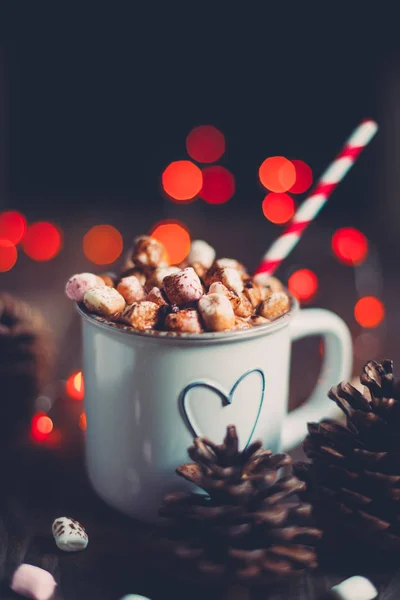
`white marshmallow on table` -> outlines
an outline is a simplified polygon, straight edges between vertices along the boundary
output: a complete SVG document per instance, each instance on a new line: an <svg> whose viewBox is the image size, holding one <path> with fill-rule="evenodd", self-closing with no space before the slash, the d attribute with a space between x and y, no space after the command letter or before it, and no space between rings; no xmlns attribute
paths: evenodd
<svg viewBox="0 0 400 600"><path fill-rule="evenodd" d="M163 281L163 286L166 294L171 303L177 304L179 306L199 300L204 294L203 288L200 279L192 267L188 267L172 275L165 277Z"/></svg>
<svg viewBox="0 0 400 600"><path fill-rule="evenodd" d="M88 310L105 317L110 317L115 315L124 309L126 304L125 300L121 294L114 288L106 286L103 281L103 286L97 286L92 288L85 293L83 300L85 305Z"/></svg>
<svg viewBox="0 0 400 600"><path fill-rule="evenodd" d="M235 315L231 304L228 298L221 294L215 293L205 295L198 301L198 309L202 317L204 323L207 330L212 331L220 331L229 330L233 328L235 324Z"/></svg>
<svg viewBox="0 0 400 600"><path fill-rule="evenodd" d="M333 587L330 593L332 598L339 600L372 600L376 598L378 594L378 592L374 585L367 578L360 576L354 576Z"/></svg>
<svg viewBox="0 0 400 600"><path fill-rule="evenodd" d="M145 295L145 292L139 280L135 275L131 275L121 279L116 288L119 293L124 297L125 301L129 304L143 299Z"/></svg>
<svg viewBox="0 0 400 600"><path fill-rule="evenodd" d="M53 576L48 572L36 566L28 564L21 564L16 570L12 577L10 586L13 591L18 594L34 600L49 600L53 597L56 584Z"/></svg>
<svg viewBox="0 0 400 600"><path fill-rule="evenodd" d="M212 265L216 255L215 249L206 242L202 240L194 240L191 244L190 250L187 259L188 264L191 265L194 263L199 263L208 269Z"/></svg>
<svg viewBox="0 0 400 600"><path fill-rule="evenodd" d="M96 286L105 285L105 283L102 278L92 273L80 273L72 276L68 281L65 288L65 292L68 298L74 301L78 302L82 302L85 293L90 289Z"/></svg>
<svg viewBox="0 0 400 600"><path fill-rule="evenodd" d="M55 519L52 525L52 531L54 539L58 548L67 552L80 551L85 549L88 544L88 536L83 526L77 521L69 517L60 517Z"/></svg>

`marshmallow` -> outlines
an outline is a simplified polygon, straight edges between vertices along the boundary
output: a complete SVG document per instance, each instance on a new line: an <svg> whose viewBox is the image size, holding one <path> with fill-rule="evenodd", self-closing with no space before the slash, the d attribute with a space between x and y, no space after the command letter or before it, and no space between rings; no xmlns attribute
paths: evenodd
<svg viewBox="0 0 400 600"><path fill-rule="evenodd" d="M250 317L253 313L253 308L250 301L249 300L244 294L239 294L239 302L238 306L234 310L235 314L240 317L246 318Z"/></svg>
<svg viewBox="0 0 400 600"><path fill-rule="evenodd" d="M239 271L231 267L223 267L215 269L212 273L208 275L207 283L210 284L218 281L224 284L228 289L233 291L239 294L243 291L244 287L242 279Z"/></svg>
<svg viewBox="0 0 400 600"><path fill-rule="evenodd" d="M121 321L130 325L134 328L141 331L152 329L156 326L159 314L159 306L153 302L147 301L143 301L135 303L126 306L120 317Z"/></svg>
<svg viewBox="0 0 400 600"><path fill-rule="evenodd" d="M214 293L205 295L198 301L198 308L207 330L212 331L222 331L232 329L235 323L235 315L231 304L227 297L221 294Z"/></svg>
<svg viewBox="0 0 400 600"><path fill-rule="evenodd" d="M378 592L374 585L367 579L361 576L354 576L335 586L331 590L330 596L338 600L372 600L376 598L378 594Z"/></svg>
<svg viewBox="0 0 400 600"><path fill-rule="evenodd" d="M133 267L122 271L120 275L120 279L125 278L131 276L135 276L143 287L146 283L146 276L141 270L134 266Z"/></svg>
<svg viewBox="0 0 400 600"><path fill-rule="evenodd" d="M203 329L197 310L182 310L176 313L172 313L168 314L165 320L165 329L172 331L184 333L201 333Z"/></svg>
<svg viewBox="0 0 400 600"><path fill-rule="evenodd" d="M161 288L165 277L179 272L181 270L177 267L173 266L167 266L165 267L159 267L155 269L146 283L146 288L149 290L154 287Z"/></svg>
<svg viewBox="0 0 400 600"><path fill-rule="evenodd" d="M238 295L227 288L225 285L218 281L211 283L209 289L208 294L218 293L223 295L228 298L231 303L234 312L240 303L240 299Z"/></svg>
<svg viewBox="0 0 400 600"><path fill-rule="evenodd" d="M118 279L116 274L112 272L107 272L99 275L99 276L104 282L107 286L111 287L115 287L115 284L117 280Z"/></svg>
<svg viewBox="0 0 400 600"><path fill-rule="evenodd" d="M146 299L146 301L152 302L158 305L159 306L168 306L168 304L163 295L162 291L157 287L153 287L147 295L145 299Z"/></svg>
<svg viewBox="0 0 400 600"><path fill-rule="evenodd" d="M166 255L165 247L157 240L149 236L141 236L135 239L132 257L132 259L135 264L143 267L156 267L166 265L165 259Z"/></svg>
<svg viewBox="0 0 400 600"><path fill-rule="evenodd" d="M127 304L131 304L138 301L143 299L145 295L145 291L137 277L134 275L130 275L132 276L125 277L120 280L117 287L117 291L123 296Z"/></svg>
<svg viewBox="0 0 400 600"><path fill-rule="evenodd" d="M245 319L241 317L235 316L235 319L234 328L236 330L248 329L252 328L252 325Z"/></svg>
<svg viewBox="0 0 400 600"><path fill-rule="evenodd" d="M85 305L88 310L105 317L111 317L116 315L124 309L126 303L122 295L114 288L108 287L103 282L103 286L97 286L90 289L85 293L83 300Z"/></svg>
<svg viewBox="0 0 400 600"><path fill-rule="evenodd" d="M204 279L206 277L207 271L208 269L202 263L198 262L195 262L191 265L194 270L200 279Z"/></svg>
<svg viewBox="0 0 400 600"><path fill-rule="evenodd" d="M10 588L16 593L35 600L50 600L53 596L57 584L56 583L53 576L48 572L36 566L24 563L17 568L12 577Z"/></svg>
<svg viewBox="0 0 400 600"><path fill-rule="evenodd" d="M52 523L52 531L57 547L63 551L70 552L84 550L88 544L88 536L83 526L75 520L69 517L59 517Z"/></svg>
<svg viewBox="0 0 400 600"><path fill-rule="evenodd" d="M272 320L276 319L281 316L289 310L290 306L290 300L288 296L285 292L275 292L270 295L266 299L262 301L258 308L258 312L261 316L266 318Z"/></svg>
<svg viewBox="0 0 400 600"><path fill-rule="evenodd" d="M250 316L249 322L254 326L263 325L267 324L271 322L271 320L266 318L259 315L255 315L251 317Z"/></svg>
<svg viewBox="0 0 400 600"><path fill-rule="evenodd" d="M221 259L217 259L214 263L215 268L224 268L226 267L233 268L239 271L244 273L246 272L246 268L239 262L235 259L227 258L219 258Z"/></svg>
<svg viewBox="0 0 400 600"><path fill-rule="evenodd" d="M191 244L190 250L187 259L188 264L192 267L194 263L199 263L207 269L209 269L213 263L216 253L214 249L206 242L202 240L194 240Z"/></svg>
<svg viewBox="0 0 400 600"><path fill-rule="evenodd" d="M170 302L181 306L187 303L194 302L200 299L203 295L203 288L199 278L192 267L188 267L175 274L165 277L163 281L164 290Z"/></svg>
<svg viewBox="0 0 400 600"><path fill-rule="evenodd" d="M245 283L243 292L246 297L250 302L253 308L257 307L263 298L261 288L257 285L250 281L247 283Z"/></svg>
<svg viewBox="0 0 400 600"><path fill-rule="evenodd" d="M276 278L269 275L265 273L261 273L254 276L253 281L255 283L263 288L267 288L271 292L278 292L283 290L283 286L281 282Z"/></svg>
<svg viewBox="0 0 400 600"><path fill-rule="evenodd" d="M67 283L65 288L65 292L69 299L73 300L77 302L82 302L85 294L88 290L96 286L105 285L104 281L98 276L94 274L90 273L79 273L81 274L76 274L69 279Z"/></svg>

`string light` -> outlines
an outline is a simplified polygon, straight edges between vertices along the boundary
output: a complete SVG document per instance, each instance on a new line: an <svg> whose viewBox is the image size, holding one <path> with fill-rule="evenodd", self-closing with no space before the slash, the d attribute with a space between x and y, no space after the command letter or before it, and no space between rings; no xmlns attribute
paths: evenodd
<svg viewBox="0 0 400 600"><path fill-rule="evenodd" d="M203 185L199 193L200 197L210 204L221 204L226 202L234 195L236 187L235 179L232 173L227 169L221 166L212 166L203 169Z"/></svg>
<svg viewBox="0 0 400 600"><path fill-rule="evenodd" d="M37 442L41 442L45 440L53 430L53 422L50 417L43 413L38 413L32 418L31 425L31 436L33 440Z"/></svg>
<svg viewBox="0 0 400 600"><path fill-rule="evenodd" d="M38 222L29 226L22 241L22 245L25 252L31 259L39 262L52 260L60 251L62 246L62 239L60 229L50 222Z"/></svg>
<svg viewBox="0 0 400 600"><path fill-rule="evenodd" d="M289 192L296 194L300 194L305 192L311 187L313 180L312 169L304 162L300 160L292 160L291 162L295 168L295 176L296 176L294 184L290 187Z"/></svg>
<svg viewBox="0 0 400 600"><path fill-rule="evenodd" d="M288 289L298 300L303 302L310 301L316 294L318 287L318 279L315 273L308 269L300 269L291 274L288 281Z"/></svg>
<svg viewBox="0 0 400 600"><path fill-rule="evenodd" d="M262 205L262 210L265 217L274 224L283 224L289 221L293 216L295 209L295 204L293 199L290 195L283 193L278 193L270 192L264 199Z"/></svg>
<svg viewBox="0 0 400 600"><path fill-rule="evenodd" d="M203 184L203 176L200 168L187 159L170 163L163 172L162 177L162 186L166 194L173 200L177 202L185 202L193 200L198 195Z"/></svg>
<svg viewBox="0 0 400 600"><path fill-rule="evenodd" d="M157 223L153 228L150 235L161 242L165 246L170 264L177 264L183 261L190 251L190 234L184 224L176 220L164 220Z"/></svg>
<svg viewBox="0 0 400 600"><path fill-rule="evenodd" d="M79 418L79 428L84 431L86 431L87 427L87 420L85 412L82 412Z"/></svg>
<svg viewBox="0 0 400 600"><path fill-rule="evenodd" d="M348 227L339 229L333 235L331 244L333 252L340 262L347 265L360 265L365 259L368 253L368 241L365 235L360 231L354 228Z"/></svg>
<svg viewBox="0 0 400 600"><path fill-rule="evenodd" d="M259 168L259 177L263 186L270 191L280 193L288 191L295 183L296 179L296 170L291 161L282 156L278 156L265 159Z"/></svg>
<svg viewBox="0 0 400 600"><path fill-rule="evenodd" d="M110 264L116 261L123 251L123 239L121 233L114 227L110 225L105 224L93 226L86 234L83 239L83 250L86 257L95 264L102 265Z"/></svg>
<svg viewBox="0 0 400 600"><path fill-rule="evenodd" d="M27 227L27 223L24 215L16 211L5 211L0 214L0 238L9 240L11 242L15 245L19 243L23 238L26 232Z"/></svg>
<svg viewBox="0 0 400 600"><path fill-rule="evenodd" d="M12 242L7 239L0 239L0 272L6 272L11 270L15 264L17 260L17 250L15 246Z"/></svg>
<svg viewBox="0 0 400 600"><path fill-rule="evenodd" d="M223 134L216 127L209 125L195 127L189 134L186 139L186 149L191 158L202 163L211 163L216 161L225 153L225 139Z"/></svg>
<svg viewBox="0 0 400 600"><path fill-rule="evenodd" d="M364 328L373 328L378 326L383 321L385 314L384 304L377 298L373 296L366 296L359 299L356 304L354 310L354 315L357 322Z"/></svg>
<svg viewBox="0 0 400 600"><path fill-rule="evenodd" d="M73 374L67 379L66 384L66 392L72 399L77 400L83 400L84 396L84 380L83 375L81 371Z"/></svg>

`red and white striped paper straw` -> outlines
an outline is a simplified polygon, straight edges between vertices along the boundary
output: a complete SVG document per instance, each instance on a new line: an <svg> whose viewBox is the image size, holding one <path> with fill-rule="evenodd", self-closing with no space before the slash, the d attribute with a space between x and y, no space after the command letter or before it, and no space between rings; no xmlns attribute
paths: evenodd
<svg viewBox="0 0 400 600"><path fill-rule="evenodd" d="M355 129L338 155L325 171L310 194L299 207L289 225L272 245L264 256L262 261L256 271L256 280L262 281L267 276L272 275L296 245L310 222L316 217L332 193L354 164L360 153L376 134L378 127L373 120L365 120Z"/></svg>

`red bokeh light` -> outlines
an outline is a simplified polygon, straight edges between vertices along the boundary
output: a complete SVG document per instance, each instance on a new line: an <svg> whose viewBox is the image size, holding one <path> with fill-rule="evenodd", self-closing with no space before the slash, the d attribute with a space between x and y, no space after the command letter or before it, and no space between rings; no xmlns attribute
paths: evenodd
<svg viewBox="0 0 400 600"><path fill-rule="evenodd" d="M72 398L76 400L83 400L84 396L84 380L83 375L81 371L75 373L70 376L66 382L66 391L68 395Z"/></svg>
<svg viewBox="0 0 400 600"><path fill-rule="evenodd" d="M157 223L152 230L150 236L158 240L165 246L168 256L168 262L171 264L177 264L183 261L189 253L191 241L189 232L183 223L176 220L165 220Z"/></svg>
<svg viewBox="0 0 400 600"><path fill-rule="evenodd" d="M110 264L116 261L123 251L123 239L121 233L113 226L104 224L93 226L85 235L83 239L83 250L86 257L94 263L100 265Z"/></svg>
<svg viewBox="0 0 400 600"><path fill-rule="evenodd" d="M304 162L300 160L293 160L290 162L294 165L295 169L296 178L294 183L288 191L295 194L300 194L308 190L311 186L313 181L313 177L311 168Z"/></svg>
<svg viewBox="0 0 400 600"><path fill-rule="evenodd" d="M384 304L377 298L373 296L366 296L359 299L356 304L354 310L354 315L357 322L364 328L373 328L378 326L383 321L385 314Z"/></svg>
<svg viewBox="0 0 400 600"><path fill-rule="evenodd" d="M54 224L47 222L38 222L29 226L22 241L22 245L25 252L32 260L39 261L47 261L52 259L60 252L62 245L62 239L60 231Z"/></svg>
<svg viewBox="0 0 400 600"><path fill-rule="evenodd" d="M39 412L32 418L31 425L31 436L33 440L37 442L41 442L45 440L53 430L53 422L44 412Z"/></svg>
<svg viewBox="0 0 400 600"><path fill-rule="evenodd" d="M316 294L318 287L318 279L315 273L308 269L300 269L291 274L288 281L288 289L298 300L303 302L311 300Z"/></svg>
<svg viewBox="0 0 400 600"><path fill-rule="evenodd" d="M17 260L17 250L15 246L12 242L7 239L0 239L0 272L6 272L12 269L15 264Z"/></svg>
<svg viewBox="0 0 400 600"><path fill-rule="evenodd" d="M357 229L348 227L337 230L332 237L332 249L337 258L343 263L347 265L359 265L364 261L368 253L368 241L365 235Z"/></svg>
<svg viewBox="0 0 400 600"><path fill-rule="evenodd" d="M16 211L6 211L1 213L0 214L0 238L8 240L14 244L18 244L23 238L26 232L27 227L27 223L25 217L20 213Z"/></svg>
<svg viewBox="0 0 400 600"><path fill-rule="evenodd" d="M163 172L162 177L162 185L165 192L172 200L179 202L186 202L192 200L198 195L203 184L203 176L200 168L187 159L170 163Z"/></svg>
<svg viewBox="0 0 400 600"><path fill-rule="evenodd" d="M203 186L199 193L200 197L210 204L221 204L226 202L234 195L236 187L235 179L232 173L227 169L221 166L212 166L203 169Z"/></svg>
<svg viewBox="0 0 400 600"><path fill-rule="evenodd" d="M288 191L294 184L296 180L296 170L291 161L282 156L278 156L265 159L259 168L259 177L263 186L270 191L280 193Z"/></svg>
<svg viewBox="0 0 400 600"><path fill-rule="evenodd" d="M196 127L189 133L186 139L186 149L191 158L202 163L211 163L216 161L225 153L225 139L223 134L216 128L210 125L205 125Z"/></svg>
<svg viewBox="0 0 400 600"><path fill-rule="evenodd" d="M262 210L265 217L274 224L283 224L289 221L293 216L295 209L295 204L293 199L290 195L283 193L278 193L270 192L264 199L262 205Z"/></svg>
<svg viewBox="0 0 400 600"><path fill-rule="evenodd" d="M84 412L80 414L79 421L79 427L81 430L86 431L87 427L87 422L86 413Z"/></svg>

